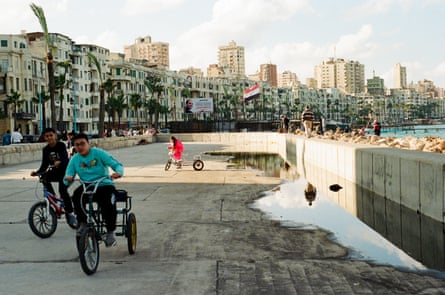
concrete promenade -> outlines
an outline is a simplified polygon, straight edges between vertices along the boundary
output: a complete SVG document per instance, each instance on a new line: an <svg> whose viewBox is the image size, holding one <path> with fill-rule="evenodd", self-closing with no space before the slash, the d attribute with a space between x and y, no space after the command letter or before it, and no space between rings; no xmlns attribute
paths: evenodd
<svg viewBox="0 0 445 295"><path fill-rule="evenodd" d="M205 166L203 171L198 172L187 166L180 170L164 171L167 149L166 143L154 143L146 145L110 150L126 167L126 176L118 181L117 187L127 189L132 197L138 228L137 254L129 256L124 238L118 236L118 247L109 248L101 247L101 259L97 273L88 277L81 271L74 240L75 234L62 219L54 236L43 240L33 235L27 223L28 210L36 200L34 196L37 180L29 176L30 171L38 167L37 161L0 167L0 265L0 294L216 294L437 294L445 294L445 281L431 275L405 272L386 266L375 266L362 261L345 260L346 249L329 240L327 233L317 230L299 230L284 228L277 222L266 219L262 213L248 208L248 204L258 197L261 191L272 189L280 183L280 179L263 177L251 170L227 170L224 156L203 156ZM187 157L203 152L233 148L230 144L186 143Z"/></svg>

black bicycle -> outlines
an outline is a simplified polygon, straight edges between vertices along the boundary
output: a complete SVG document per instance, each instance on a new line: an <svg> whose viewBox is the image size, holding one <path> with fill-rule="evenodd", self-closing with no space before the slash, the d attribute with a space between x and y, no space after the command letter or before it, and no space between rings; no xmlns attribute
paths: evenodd
<svg viewBox="0 0 445 295"><path fill-rule="evenodd" d="M80 262L82 270L88 275L94 274L98 268L100 255L99 248L99 243L103 241L106 233L106 227L105 222L102 218L100 206L92 200L101 182L110 177L106 176L99 179L93 182L84 182L79 180L84 189L81 198L81 204L84 204L83 198L88 197L88 201L83 209L87 217L87 226L76 236ZM117 190L114 195L116 203L118 220L121 219L121 222L116 222L116 236L125 236L127 239L127 246L130 255L134 254L136 250L137 234L136 218L134 213L130 212L132 205L131 201L132 197L128 195L127 191L123 190Z"/></svg>

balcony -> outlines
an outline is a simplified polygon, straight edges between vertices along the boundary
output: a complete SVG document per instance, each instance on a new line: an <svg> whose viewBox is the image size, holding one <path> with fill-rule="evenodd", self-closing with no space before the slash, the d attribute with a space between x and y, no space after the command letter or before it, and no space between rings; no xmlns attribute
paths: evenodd
<svg viewBox="0 0 445 295"><path fill-rule="evenodd" d="M34 114L32 113L28 113L21 112L17 113L14 113L14 117L17 119L22 120L30 120L34 119Z"/></svg>

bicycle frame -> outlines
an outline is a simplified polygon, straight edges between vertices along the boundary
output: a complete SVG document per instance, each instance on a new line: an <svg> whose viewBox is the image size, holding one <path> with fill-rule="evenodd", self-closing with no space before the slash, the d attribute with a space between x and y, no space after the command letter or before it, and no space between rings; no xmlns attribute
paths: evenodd
<svg viewBox="0 0 445 295"><path fill-rule="evenodd" d="M56 213L58 218L65 214L64 206L64 202L62 198L50 192L47 185L46 175L46 171L38 175L39 177L39 182L42 183L43 189L43 198L47 204L47 209L48 211L50 206L53 208ZM40 198L39 193L37 193L37 185L36 187L36 196L39 200Z"/></svg>
<svg viewBox="0 0 445 295"><path fill-rule="evenodd" d="M104 180L110 178L110 176L104 176L92 182L84 182L80 180L79 181L83 187L83 190L80 201L82 205L82 209L87 217L87 221L88 225L95 227L98 235L99 233L99 239L101 239L101 234L105 233L104 225L100 212L101 209L99 205L97 208L94 208L94 203L93 198L96 193L100 183ZM88 195L87 209L83 205L84 203L83 198Z"/></svg>

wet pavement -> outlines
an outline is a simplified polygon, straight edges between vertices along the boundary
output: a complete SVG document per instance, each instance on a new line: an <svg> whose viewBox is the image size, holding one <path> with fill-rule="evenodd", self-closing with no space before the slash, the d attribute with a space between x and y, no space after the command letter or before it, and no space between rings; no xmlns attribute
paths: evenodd
<svg viewBox="0 0 445 295"><path fill-rule="evenodd" d="M0 233L0 294L59 294L63 293L96 294L295 294L445 294L445 281L432 275L399 270L389 266L376 266L364 261L345 259L349 250L329 240L329 233L316 229L285 228L277 221L271 220L261 211L249 208L260 193L278 187L280 179L262 176L257 170L226 168L226 156L202 155L205 165L203 171L194 171L189 164L180 169L163 170L167 155L167 144L158 143L111 151L126 167L125 177L118 181L118 188L126 189L133 198L133 211L137 217L138 235L136 255L129 255L125 239L118 236L118 247L102 248L98 272L88 277L81 270L74 241L74 231L61 219L55 235L48 239L40 239L31 232L27 223L28 210L36 200L34 196L37 180L28 176L31 171L39 166L36 162L0 168ZM192 143L186 143L187 159L192 159L194 155L207 151L227 149L227 146Z"/></svg>

